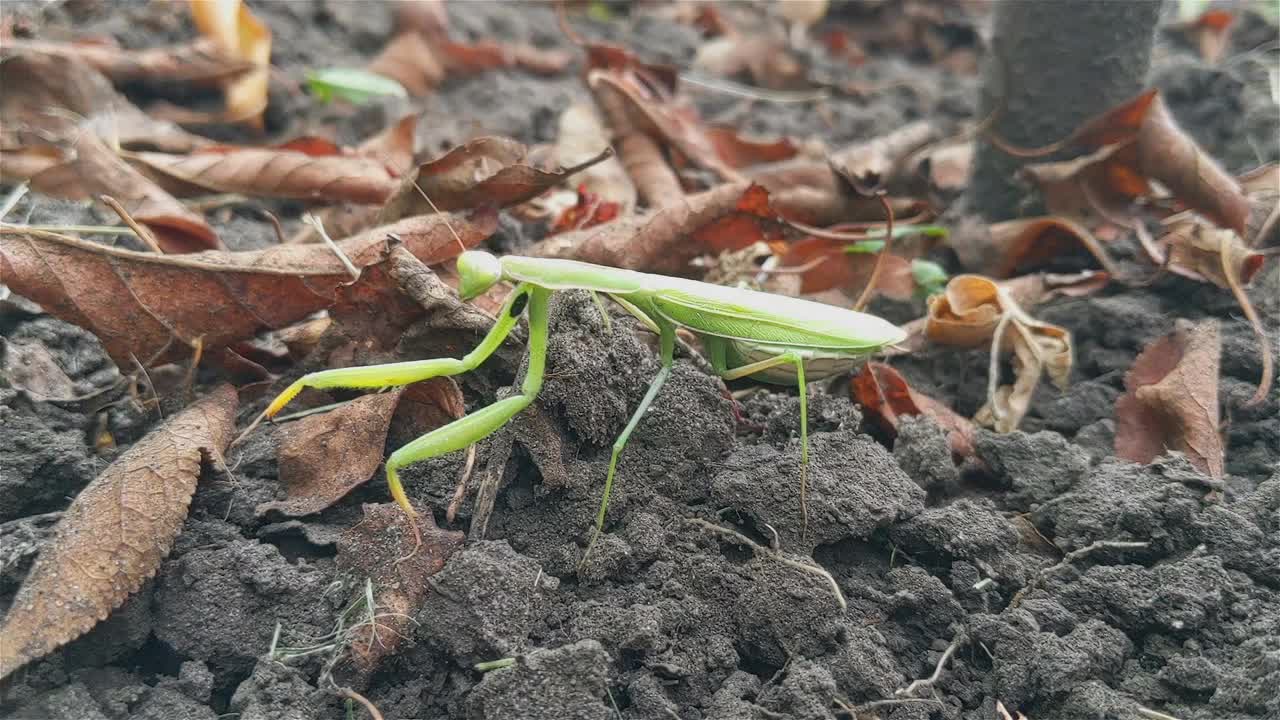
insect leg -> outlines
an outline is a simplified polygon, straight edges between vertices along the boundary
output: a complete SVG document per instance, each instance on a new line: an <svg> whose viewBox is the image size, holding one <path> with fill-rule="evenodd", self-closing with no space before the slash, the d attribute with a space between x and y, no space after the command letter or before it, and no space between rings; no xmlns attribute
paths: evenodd
<svg viewBox="0 0 1280 720"><path fill-rule="evenodd" d="M808 436L807 431L807 388L804 371L804 360L799 353L787 351L769 358L723 372L722 377L727 381L751 375L779 365L790 363L794 364L799 389L800 411L800 432L802 448L801 455L800 501L802 516L802 538L807 537L808 516L807 493Z"/></svg>
<svg viewBox="0 0 1280 720"><path fill-rule="evenodd" d="M405 385L439 376L455 375L474 369L492 354L511 331L529 300L532 286L521 284L511 294L504 304L499 319L477 347L461 359L441 358L326 370L307 374L293 383L275 398L261 416L267 418L273 417L305 388L380 388Z"/></svg>
<svg viewBox="0 0 1280 720"><path fill-rule="evenodd" d="M646 394L643 398L624 429L614 443L602 499L597 515L595 528L582 559L585 563L602 531L617 464L619 457L630 437L670 375L673 363L675 340L675 327L667 321L660 321L661 362L662 366L650 385Z"/></svg>

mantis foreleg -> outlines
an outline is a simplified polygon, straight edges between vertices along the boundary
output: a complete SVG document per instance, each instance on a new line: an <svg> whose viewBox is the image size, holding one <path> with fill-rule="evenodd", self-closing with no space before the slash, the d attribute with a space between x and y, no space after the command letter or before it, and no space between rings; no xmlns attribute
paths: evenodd
<svg viewBox="0 0 1280 720"><path fill-rule="evenodd" d="M625 427L614 443L601 503L597 515L595 527L583 558L584 562L589 555L603 528L617 464L620 455L632 434L670 375L673 362L675 342L675 327L668 322L662 320L659 325L660 339L660 357L662 366L650 385L648 390Z"/></svg>
<svg viewBox="0 0 1280 720"><path fill-rule="evenodd" d="M297 380L276 397L263 413L263 417L272 418L305 388L381 388L405 385L436 377L460 374L474 369L484 362L501 344L514 327L530 298L533 288L524 283L515 288L504 304L499 318L478 346L462 358L441 358L326 370L307 374Z"/></svg>

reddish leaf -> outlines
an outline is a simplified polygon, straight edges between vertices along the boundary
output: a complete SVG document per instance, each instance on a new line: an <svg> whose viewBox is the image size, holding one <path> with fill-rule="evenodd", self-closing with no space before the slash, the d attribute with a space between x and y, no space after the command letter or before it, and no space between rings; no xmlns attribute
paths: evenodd
<svg viewBox="0 0 1280 720"><path fill-rule="evenodd" d="M165 256L121 250L57 234L0 227L0 269L11 290L35 301L53 315L95 333L118 366L151 365L190 357L192 344L201 339L206 357L237 341L253 337L261 329L285 327L333 303L338 288L352 281L341 262L327 247L319 245L290 245L249 252L208 252L179 256ZM474 246L496 229L496 214L491 212L472 216L412 218L337 243L357 269L366 269L384 258L388 233L398 234L412 253L430 264L454 257L460 248L449 226L458 232L466 246Z"/></svg>
<svg viewBox="0 0 1280 720"><path fill-rule="evenodd" d="M1175 331L1152 342L1137 358L1125 378L1126 393L1117 400L1115 451L1118 456L1140 463L1148 463L1168 449L1183 452L1191 463L1214 479L1221 480L1224 474L1223 446L1219 434L1218 380L1221 349L1217 321L1209 320L1194 324L1180 320Z"/></svg>
<svg viewBox="0 0 1280 720"><path fill-rule="evenodd" d="M877 253L849 253L845 251L845 243L822 238L808 237L789 244L782 255L779 263L782 268L804 268L800 290L803 295L837 289L854 296L869 282L878 257ZM892 254L887 256L877 283L877 292L898 299L910 299L914 294L916 285L911 273L911 260Z"/></svg>
<svg viewBox="0 0 1280 720"><path fill-rule="evenodd" d="M555 74L563 71L572 60L572 56L560 50L545 50L525 45L501 45L490 42L470 44L451 41L442 35L429 35L407 29L393 37L367 68L371 71L396 80L412 95L418 97L428 95L447 77L456 77L501 68L517 68L540 74Z"/></svg>
<svg viewBox="0 0 1280 720"><path fill-rule="evenodd" d="M38 557L0 625L0 678L84 634L107 616L156 573L182 527L204 462L219 465L234 428L237 394L230 385L223 385L143 438L111 464L73 500L56 527L53 537Z"/></svg>
<svg viewBox="0 0 1280 720"><path fill-rule="evenodd" d="M981 271L992 278L1005 278L1041 267L1060 257L1077 253L1082 248L1092 254L1102 267L1113 275L1118 274L1114 264L1095 237L1083 226L1065 217L1046 216L1008 221L982 226L969 232L956 232L949 241L965 268Z"/></svg>
<svg viewBox="0 0 1280 720"><path fill-rule="evenodd" d="M851 379L851 388L854 399L869 413L869 417L892 436L896 436L900 416L931 416L947 434L953 457L957 461L973 455L976 430L970 421L954 412L944 404L914 390L894 368L883 363L869 362Z"/></svg>
<svg viewBox="0 0 1280 720"><path fill-rule="evenodd" d="M604 265L669 274L689 274L689 262L706 252L739 249L779 236L784 230L770 209L767 192L758 186L743 184L725 184L642 215L627 216L597 227L556 235L534 246L531 253L538 256L570 258Z"/></svg>
<svg viewBox="0 0 1280 720"><path fill-rule="evenodd" d="M222 82L226 110L223 120L238 122L245 121L253 128L262 129L262 115L267 105L272 37L270 29L256 17L241 0L190 0L191 17L196 27L203 36L210 39L222 54L250 64L252 69Z"/></svg>
<svg viewBox="0 0 1280 720"><path fill-rule="evenodd" d="M713 126L706 128L705 133L720 158L731 167L742 168L749 166L788 160L797 156L799 150L789 138L783 138L772 140L760 140L744 136L735 129L723 126Z"/></svg>
<svg viewBox="0 0 1280 720"><path fill-rule="evenodd" d="M523 164L527 151L524 145L508 138L482 137L455 148L441 157L422 164L403 181L395 195L383 207L380 216L382 222L413 215L472 208L482 206L505 207L527 201L562 181L567 177L608 157L611 153L608 147L578 166L549 172Z"/></svg>

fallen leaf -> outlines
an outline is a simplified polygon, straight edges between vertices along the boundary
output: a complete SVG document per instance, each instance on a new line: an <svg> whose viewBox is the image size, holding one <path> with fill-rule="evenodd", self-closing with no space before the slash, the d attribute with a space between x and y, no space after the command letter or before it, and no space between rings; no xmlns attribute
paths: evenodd
<svg viewBox="0 0 1280 720"><path fill-rule="evenodd" d="M998 432L1010 432L1017 428L1028 409L1031 398L1043 375L1047 374L1060 389L1066 386L1072 364L1072 340L1069 332L1061 327L1035 320L1021 308L1008 290L989 278L973 275L960 275L951 279L944 292L929 299L925 335L931 341L939 344L962 347L992 346L986 403L975 416L975 422L992 427ZM999 384L1000 352L1012 352L1015 381L1012 386Z"/></svg>
<svg viewBox="0 0 1280 720"><path fill-rule="evenodd" d="M785 230L770 207L769 194L760 185L726 184L685 198L644 214L627 216L603 225L553 236L535 245L529 252L534 256L567 258L608 266L666 274L685 275L690 273L690 262L699 255L744 248L756 242L776 238Z"/></svg>
<svg viewBox="0 0 1280 720"><path fill-rule="evenodd" d="M461 43L452 41L442 34L434 36L417 32L412 27L396 26L403 30L392 38L379 54L368 66L368 70L396 81L415 97L427 96L447 77L459 77L498 68L517 68L538 74L551 75L561 72L572 62L572 56L560 50L543 50L529 45L501 45L493 42Z"/></svg>
<svg viewBox="0 0 1280 720"><path fill-rule="evenodd" d="M613 221L623 214L619 203L609 202L586 190L584 186L580 186L576 194L577 202L564 210L553 221L548 229L548 235L575 230L580 230Z"/></svg>
<svg viewBox="0 0 1280 720"><path fill-rule="evenodd" d="M391 197L400 183L384 163L376 159L354 155L308 154L295 147L279 149L222 146L208 148L186 155L145 152L126 153L128 160L174 192L184 194L215 192L341 203L381 204Z"/></svg>
<svg viewBox="0 0 1280 720"><path fill-rule="evenodd" d="M150 366L189 357L195 342L200 339L206 357L216 356L219 349L254 336L259 330L287 326L333 304L338 288L353 281L340 260L324 245L289 245L248 252L205 252L176 257L127 251L48 232L0 227L0 271L14 292L35 301L54 316L93 332L120 368L132 368L135 362ZM467 248L477 244L497 229L496 213L492 211L470 215L410 218L337 243L358 270L364 270L384 259L388 233L397 234L413 254L430 264L454 257L461 249L450 227L458 233Z"/></svg>
<svg viewBox="0 0 1280 720"><path fill-rule="evenodd" d="M459 531L439 530L430 511L419 513L416 521L421 543L409 556L410 548L404 547L404 538L414 536L403 527L413 521L394 503L362 505L364 518L338 538L337 566L355 585L363 589L366 581L372 586L375 606L357 620L373 619L353 627L349 639L350 669L358 679L348 684L363 685L384 657L395 654L402 640L413 635L412 624L432 586L426 580L442 569L451 555L463 545L465 534Z"/></svg>
<svg viewBox="0 0 1280 720"><path fill-rule="evenodd" d="M906 160L937 138L937 131L930 122L919 120L907 124L885 135L840 149L829 156L829 164L833 170L852 181L854 185L868 188L887 187L897 182L906 168Z"/></svg>
<svg viewBox="0 0 1280 720"><path fill-rule="evenodd" d="M1115 409L1116 425L1115 449L1117 456L1140 463L1148 463L1167 450L1183 452L1193 465L1214 479L1221 480L1224 475L1224 453L1219 431L1218 381L1221 347L1217 321L1207 320L1194 324L1180 319L1173 332L1155 340L1137 357L1125 378L1126 393L1117 400Z"/></svg>
<svg viewBox="0 0 1280 720"><path fill-rule="evenodd" d="M797 145L788 138L763 139L746 136L733 128L725 126L708 126L704 132L720 159L731 167L740 168L789 160L800 154Z"/></svg>
<svg viewBox="0 0 1280 720"><path fill-rule="evenodd" d="M1082 248L1090 253L1107 272L1118 276L1118 270L1101 244L1086 227L1066 217L1046 216L1005 221L988 225L983 224L952 234L948 244L954 249L963 266L971 270L980 271L993 278L1006 278L1042 267L1058 258L1075 254Z"/></svg>
<svg viewBox="0 0 1280 720"><path fill-rule="evenodd" d="M126 163L91 133L81 132L60 162L28 178L32 188L47 195L76 200L96 199L102 195L109 195L118 200L133 219L152 230L159 245L166 253L179 254L221 248L222 244L203 216L189 209L174 197Z"/></svg>
<svg viewBox="0 0 1280 720"><path fill-rule="evenodd" d="M188 133L172 123L150 117L117 92L106 77L80 60L33 52L11 55L4 47L0 70L0 126L4 135L24 133L40 137L42 142L73 139L74 131L85 129L121 147L150 147L172 152L186 152L210 143L207 139ZM79 117L79 122L71 122L67 117Z"/></svg>
<svg viewBox="0 0 1280 720"><path fill-rule="evenodd" d="M384 393L363 396L326 413L308 416L285 426L281 433L278 449L279 476L286 488L286 499L262 503L254 511L259 517L273 510L292 517L311 514L327 508L370 479L383 461L388 431L394 415L416 418L412 431L415 437L461 417L466 412L461 393L452 378L440 377Z"/></svg>
<svg viewBox="0 0 1280 720"><path fill-rule="evenodd" d="M868 361L850 381L853 397L886 432L895 437L900 417L925 415L934 419L947 434L953 457L956 461L973 456L976 430L971 422L942 403L911 388L898 371L886 364Z"/></svg>
<svg viewBox="0 0 1280 720"><path fill-rule="evenodd" d="M441 157L422 164L403 180L394 196L387 201L380 212L379 222L388 222L402 217L486 206L501 208L521 203L535 197L574 173L610 157L612 151L606 146L594 156L573 167L547 172L523 163L528 152L524 145L508 138L482 137L455 148Z"/></svg>
<svg viewBox="0 0 1280 720"><path fill-rule="evenodd" d="M195 26L201 34L213 41L221 54L250 64L252 69L222 83L226 112L224 121L245 122L259 130L263 128L262 116L267 106L272 39L270 29L253 15L249 8L239 0L190 0L190 9Z"/></svg>
<svg viewBox="0 0 1280 720"><path fill-rule="evenodd" d="M1125 150L1133 143L1130 139L1103 147L1095 152L1068 161L1027 164L1020 171L1021 175L1031 181L1038 189L1048 212L1054 215L1091 224L1106 222L1122 225L1132 224L1133 204L1136 199L1150 194L1152 189L1147 179L1132 167L1125 156Z"/></svg>
<svg viewBox="0 0 1280 720"><path fill-rule="evenodd" d="M3 378L8 387L22 390L37 401L56 400L70 400L76 396L75 386L42 342L34 341L13 341L0 338L0 350L3 356Z"/></svg>
<svg viewBox="0 0 1280 720"><path fill-rule="evenodd" d="M155 574L184 523L203 463L222 466L222 454L233 432L237 402L236 391L228 385L222 385L142 439L111 464L71 502L19 590L0 628L0 678L84 634L107 616Z"/></svg>
<svg viewBox="0 0 1280 720"><path fill-rule="evenodd" d="M790 49L785 36L765 30L760 32L736 33L722 36L702 44L694 57L693 66L701 71L729 79L744 75L756 86L777 90L798 89L810 87L807 68Z"/></svg>
<svg viewBox="0 0 1280 720"><path fill-rule="evenodd" d="M802 268L800 292L807 295L837 288L854 298L869 283L879 253L848 253L845 242L834 242L826 238L807 237L787 245L779 260L779 268L794 272ZM911 259L890 253L885 259L876 287L877 293L898 299L909 299L915 294L916 284L912 275Z"/></svg>
<svg viewBox="0 0 1280 720"><path fill-rule="evenodd" d="M205 37L189 43L170 46L137 49L123 48L110 36L98 39L83 39L72 42L52 42L28 39L5 38L6 51L21 53L35 52L81 62L95 69L116 84L152 81L182 82L196 86L206 83L229 79L252 68L251 63L223 54L212 40Z"/></svg>

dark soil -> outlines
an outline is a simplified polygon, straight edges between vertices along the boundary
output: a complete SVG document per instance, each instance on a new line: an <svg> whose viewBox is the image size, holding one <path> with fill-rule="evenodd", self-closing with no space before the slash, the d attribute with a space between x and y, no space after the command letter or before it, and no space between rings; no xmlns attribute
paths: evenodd
<svg viewBox="0 0 1280 720"><path fill-rule="evenodd" d="M659 366L648 338L620 314L608 333L586 295L564 293L555 301L548 378L539 402L479 448L479 469L502 480L486 539L472 538L436 577L409 639L362 690L387 719L813 720L858 715L896 720L994 718L996 701L1035 720L1139 717L1140 706L1182 719L1280 718L1280 392L1243 411L1261 371L1257 342L1226 290L1169 277L1147 287L1114 286L1102 295L1047 303L1036 314L1073 331L1077 363L1067 392L1041 387L1021 433L980 435L977 462L956 469L941 431L929 420L912 421L887 448L848 399L844 381L812 388L808 526L801 521L796 393L769 388L742 402L739 423L720 382L683 357L623 455L605 534L579 569L600 496L610 447ZM325 655L277 663L268 649L306 646L329 631L352 596L334 560L337 534L360 520L360 503L388 501L384 484L374 481L329 510L300 521L253 514L255 504L279 497L273 429L265 428L227 457L230 471L206 470L184 530L154 581L88 635L19 673L0 696L0 716L30 720L362 718L318 682ZM68 499L183 400L145 408L118 391L80 402L39 402L4 382L0 388L0 608L5 609ZM1220 319L1228 479L1219 491L1176 453L1143 467L1113 457L1113 406L1133 357L1179 317ZM699 93L703 113L755 132L821 137L833 145L877 136L919 117L950 127L974 114L977 78L887 55L849 71L815 48L817 66L873 87L908 78L914 88L808 105L768 106ZM1186 128L1233 172L1280 158L1275 106L1246 63L1215 69L1161 37L1153 75ZM451 81L427 101L420 139L431 149L447 148L481 131L534 143L554 140L558 111L588 93L571 72L557 79L500 71ZM377 52L391 24L382 4L296 1L255 5L275 34L274 63L294 78L310 67L355 63ZM163 4L70 3L4 8L35 20L44 34L109 34L131 47L189 38L186 16ZM14 300L0 303L3 339L43 344L82 394L111 385L117 372L92 336ZM970 416L983 402L987 353L944 350L894 360L914 386ZM457 1L449 6L455 34L565 46L548 7ZM352 141L381 127L405 108L386 102L347 118L283 89L274 95L268 130L280 138L323 126ZM693 29L623 12L608 24L576 17L583 33L624 43L648 59L687 64L700 41ZM463 461L447 456L404 472L409 495L443 515ZM464 382L470 407L492 402L522 371L512 350ZM234 210L210 217L231 247L271 244L274 232L255 212ZM6 220L96 223L89 209L32 194ZM1270 328L1280 327L1280 272L1272 261L1250 292ZM507 217L494 247L518 248L537 232ZM1275 38L1275 30L1246 16L1236 52ZM757 552L691 518L730 528L780 552ZM1145 542L1145 548L1098 548L1061 565L1065 554L1101 542ZM931 673L950 649L949 660L933 686L899 692ZM423 332L410 330L399 351L411 358ZM504 658L515 664L482 674L471 666ZM474 506L469 499L454 526L466 530ZM296 227L299 208L283 205L286 228ZM105 428L116 445L94 445ZM244 407L242 423L262 407Z"/></svg>

